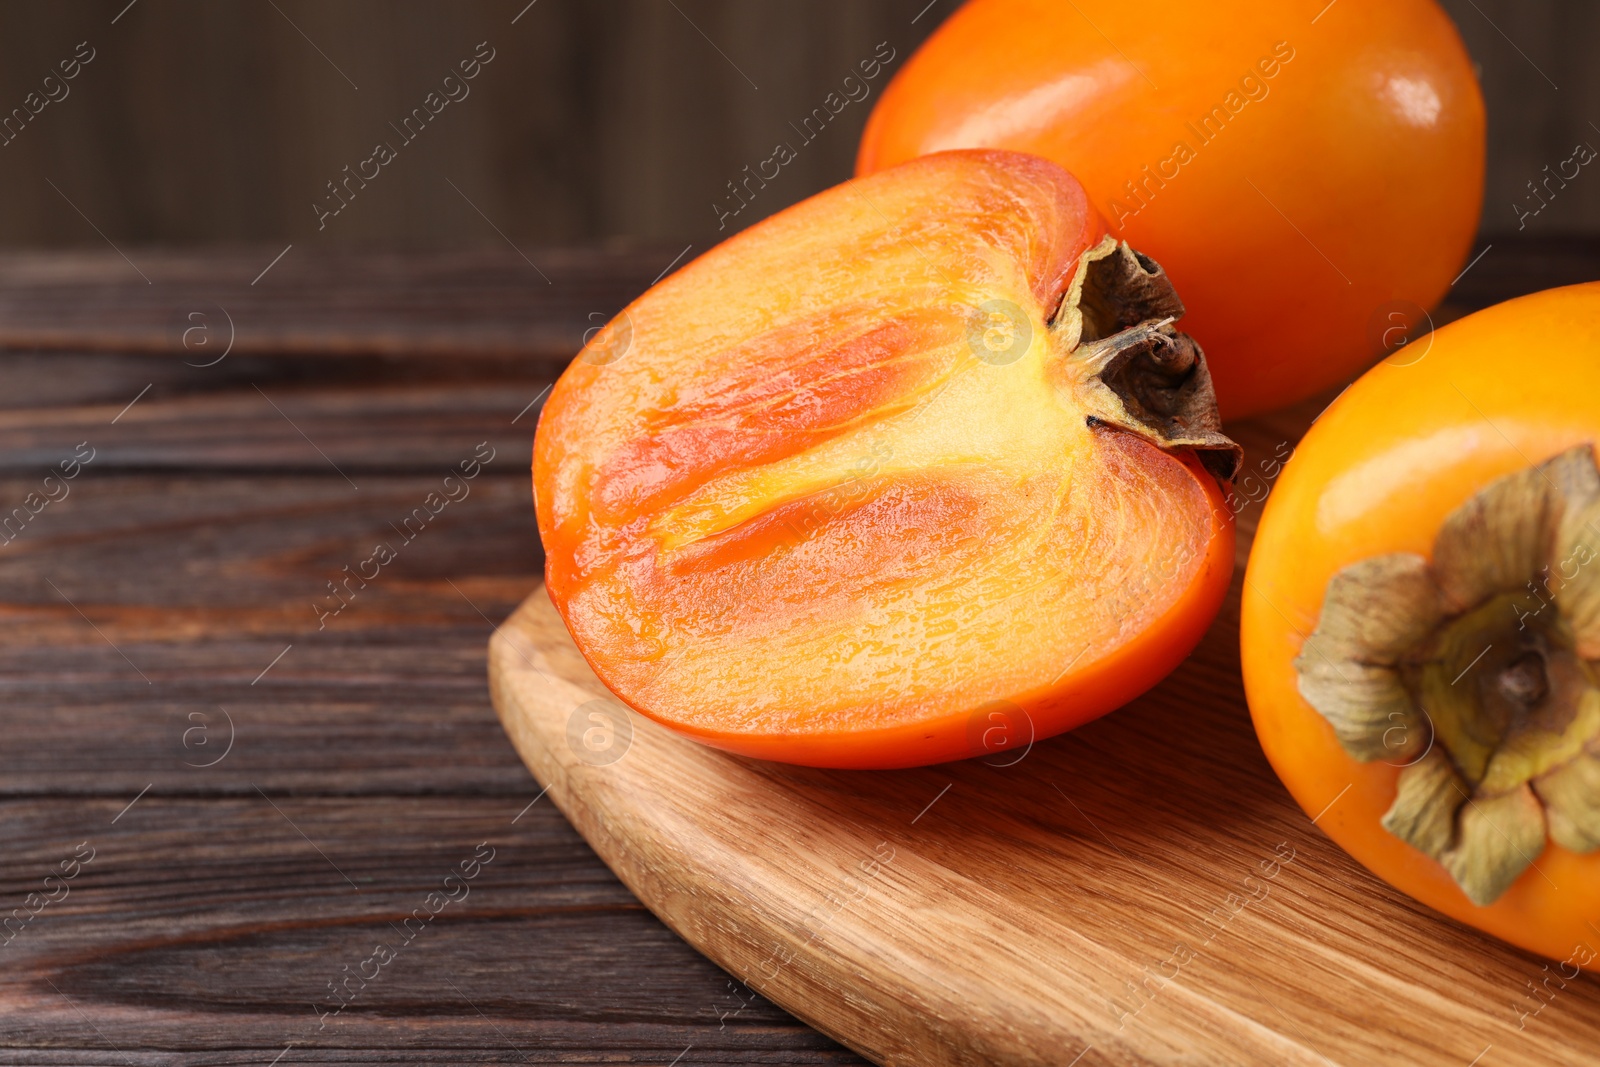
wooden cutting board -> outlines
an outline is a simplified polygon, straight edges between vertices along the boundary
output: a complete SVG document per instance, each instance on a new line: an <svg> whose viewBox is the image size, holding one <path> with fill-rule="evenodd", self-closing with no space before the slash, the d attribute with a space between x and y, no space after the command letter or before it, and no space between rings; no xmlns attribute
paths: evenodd
<svg viewBox="0 0 1600 1067"><path fill-rule="evenodd" d="M1446 1065L1450 1067L1600 1063L1600 986L1590 975L1564 980L1554 966L1439 916L1388 888L1327 841L1279 784L1254 739L1237 670L1238 575L1227 606L1195 654L1160 686L1133 704L1071 734L1029 745L1022 735L990 757L913 771L847 772L790 767L731 756L680 737L617 704L586 666L541 587L497 632L490 644L490 687L501 718L522 757L562 811L631 890L672 929L752 989L877 1063L899 1067L950 1065ZM1278 426L1240 435L1259 466L1309 422L1314 406ZM1241 562L1253 527L1253 512L1241 524Z"/></svg>

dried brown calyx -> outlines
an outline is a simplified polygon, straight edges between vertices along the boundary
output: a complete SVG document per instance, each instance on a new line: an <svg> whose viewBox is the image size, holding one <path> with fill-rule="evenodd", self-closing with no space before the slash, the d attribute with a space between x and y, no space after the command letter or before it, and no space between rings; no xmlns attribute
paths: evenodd
<svg viewBox="0 0 1600 1067"><path fill-rule="evenodd" d="M1475 904L1492 904L1537 859L1548 841L1582 854L1600 847L1600 475L1593 446L1587 444L1491 483L1448 516L1435 541L1431 562L1408 552L1373 557L1344 568L1330 580L1319 624L1295 662L1301 695L1332 725L1345 751L1361 761L1383 760L1404 767L1384 827L1441 863Z"/></svg>
<svg viewBox="0 0 1600 1067"><path fill-rule="evenodd" d="M1078 276L1053 324L1057 330L1077 331L1070 359L1085 386L1091 421L1134 433L1167 450L1192 449L1210 472L1223 481L1232 481L1242 461L1242 448L1223 434L1210 374L1199 344L1172 325L1186 310L1163 270L1155 262L1108 236L1083 256Z"/></svg>

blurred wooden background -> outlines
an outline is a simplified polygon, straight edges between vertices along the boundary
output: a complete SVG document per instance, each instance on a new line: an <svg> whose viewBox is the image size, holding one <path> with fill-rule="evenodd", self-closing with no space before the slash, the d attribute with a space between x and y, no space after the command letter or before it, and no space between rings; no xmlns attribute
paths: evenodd
<svg viewBox="0 0 1600 1067"><path fill-rule="evenodd" d="M959 0L534 0L483 0L446 4L399 0L77 0L48 4L0 1L0 115L17 106L84 41L95 55L75 79L0 151L0 245L13 246L131 245L301 241L333 246L444 247L501 241L495 231L528 244L564 244L614 239L707 241L717 235L716 203L745 165L756 163L883 41L896 57L863 102L849 104L737 221L741 226L848 175L859 130L888 76ZM1600 39L1600 5L1590 0L1445 0L1481 70L1490 109L1490 169L1483 230L1491 234L1517 228L1516 203L1545 166L1567 159L1580 140L1600 148L1600 70L1590 58ZM485 40L496 57L411 145L319 233L314 203L379 140ZM1600 231L1600 179L1584 173L1527 227L1536 233ZM1325 0L1283 0L1310 10Z"/></svg>

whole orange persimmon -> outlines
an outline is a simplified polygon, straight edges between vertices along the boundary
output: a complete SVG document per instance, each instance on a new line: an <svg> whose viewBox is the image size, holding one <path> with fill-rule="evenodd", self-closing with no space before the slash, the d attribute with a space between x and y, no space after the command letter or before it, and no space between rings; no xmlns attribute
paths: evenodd
<svg viewBox="0 0 1600 1067"><path fill-rule="evenodd" d="M1478 224L1485 167L1485 110L1469 59L1451 22L1433 0L1146 0L968 0L907 62L877 103L859 149L858 174L868 174L927 152L966 147L1008 148L1049 157L1079 178L1114 233L1161 263L1191 310L1185 327L1208 351L1223 416L1235 418L1286 404L1347 380L1377 356L1385 329L1437 303L1461 268Z"/></svg>
<svg viewBox="0 0 1600 1067"><path fill-rule="evenodd" d="M1576 968L1600 966L1600 628L1600 283L1541 292L1479 312L1418 340L1366 374L1316 422L1290 460L1266 506L1250 558L1242 607L1243 670L1250 707L1265 753L1298 802L1336 842L1381 878L1441 912Z"/></svg>
<svg viewBox="0 0 1600 1067"><path fill-rule="evenodd" d="M1184 310L1159 267L1110 237L1075 179L1050 162L1012 152L954 152L930 156L820 194L740 233L649 291L592 341L557 382L536 431L534 486L549 594L590 666L619 699L652 718L715 746L768 759L836 767L902 767L970 757L1062 731L1114 708L1151 686L1187 655L1215 614L1232 574L1232 520L1219 486L1237 467L1238 448L1222 436L1202 352L1171 324Z"/></svg>

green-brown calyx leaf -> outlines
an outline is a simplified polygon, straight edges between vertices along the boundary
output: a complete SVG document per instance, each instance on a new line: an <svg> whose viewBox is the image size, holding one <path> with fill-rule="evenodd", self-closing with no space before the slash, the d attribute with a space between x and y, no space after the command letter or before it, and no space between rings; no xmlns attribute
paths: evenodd
<svg viewBox="0 0 1600 1067"><path fill-rule="evenodd" d="M1441 863L1475 905L1492 904L1533 865L1549 840L1570 851L1589 852L1600 846L1600 471L1592 445L1582 445L1541 464L1495 480L1449 515L1437 535L1430 560L1409 553L1371 557L1341 569L1330 581L1318 625L1295 661L1300 693L1332 726L1343 748L1358 761L1383 760L1401 767L1394 803L1382 821L1386 829Z"/></svg>

